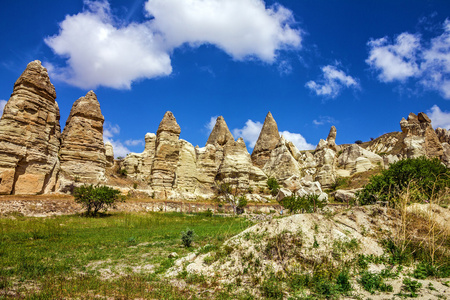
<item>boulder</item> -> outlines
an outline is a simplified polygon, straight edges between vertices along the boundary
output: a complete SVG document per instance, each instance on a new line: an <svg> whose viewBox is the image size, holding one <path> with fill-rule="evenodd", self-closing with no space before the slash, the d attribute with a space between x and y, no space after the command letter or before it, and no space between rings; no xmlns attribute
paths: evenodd
<svg viewBox="0 0 450 300"><path fill-rule="evenodd" d="M104 118L101 112L100 105L94 92L90 90L85 96L78 99L73 105L62 135L62 140L60 153L61 169L63 175L73 179L77 177L83 180L96 182L105 179L105 168L107 164L105 146L103 140L103 128Z"/></svg>
<svg viewBox="0 0 450 300"><path fill-rule="evenodd" d="M280 136L277 125L271 113L269 112L266 117L261 131L252 153L251 156L253 164L259 168L263 168L266 163L270 158L272 152L278 144L280 140Z"/></svg>
<svg viewBox="0 0 450 300"><path fill-rule="evenodd" d="M59 108L57 104L55 88L50 81L47 70L37 60L28 64L25 70L14 84L13 92L3 111L3 115L0 121L0 194L36 194L53 191L55 187L56 178L59 167L58 154L61 133L59 120L60 120Z"/></svg>
<svg viewBox="0 0 450 300"><path fill-rule="evenodd" d="M347 203L351 202L356 199L356 192L361 189L357 189L355 190L336 190L334 193L334 197L336 201L344 202Z"/></svg>
<svg viewBox="0 0 450 300"><path fill-rule="evenodd" d="M284 188L280 188L278 191L278 193L276 197L277 201L279 202L286 197L288 197L292 196L292 194L291 190Z"/></svg>
<svg viewBox="0 0 450 300"><path fill-rule="evenodd" d="M206 143L207 146L209 144L223 146L229 142L234 142L234 138L229 129L223 117L219 116L216 121L215 125Z"/></svg>

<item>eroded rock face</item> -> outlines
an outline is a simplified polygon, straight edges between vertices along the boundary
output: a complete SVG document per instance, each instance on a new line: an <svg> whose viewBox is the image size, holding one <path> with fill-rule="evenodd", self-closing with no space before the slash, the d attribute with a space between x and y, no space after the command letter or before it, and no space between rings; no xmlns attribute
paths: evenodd
<svg viewBox="0 0 450 300"><path fill-rule="evenodd" d="M263 169L264 173L271 177L275 177L280 183L293 175L300 176L300 166L297 160L293 156L289 150L288 145L287 147L288 142L282 137L276 146L271 152L269 159L265 165Z"/></svg>
<svg viewBox="0 0 450 300"><path fill-rule="evenodd" d="M272 150L276 147L280 140L280 137L277 125L271 113L269 112L266 117L261 131L252 153L251 157L254 165L262 169L266 163L269 159L271 155Z"/></svg>
<svg viewBox="0 0 450 300"><path fill-rule="evenodd" d="M77 177L83 180L92 181L105 180L105 168L107 164L105 146L103 140L103 128L104 118L101 112L100 105L94 92L90 90L85 96L78 99L73 105L62 135L62 141L60 153L61 167L61 171L63 175L72 179Z"/></svg>
<svg viewBox="0 0 450 300"><path fill-rule="evenodd" d="M404 136L403 143L403 154L409 158L416 158L421 156L434 157L439 157L443 155L443 148L439 139L431 125L431 121L426 114L421 112L417 115L410 113L407 120L403 118L400 123L401 129Z"/></svg>
<svg viewBox="0 0 450 300"><path fill-rule="evenodd" d="M358 144L352 144L343 150L343 153L339 156L338 161L338 174L343 177L347 177L352 175L356 173L363 172L379 167L383 167L384 162L382 157L357 145Z"/></svg>
<svg viewBox="0 0 450 300"><path fill-rule="evenodd" d="M206 143L207 146L209 144L223 146L229 142L234 142L234 138L229 129L223 117L219 116L216 121L215 125Z"/></svg>
<svg viewBox="0 0 450 300"><path fill-rule="evenodd" d="M447 130L443 128L438 127L435 131L438 137L438 138L441 143L450 143L450 131Z"/></svg>
<svg viewBox="0 0 450 300"><path fill-rule="evenodd" d="M158 128L156 137L155 152L151 173L151 177L152 187L156 190L167 190L172 188L175 184L177 163L178 163L180 152L180 148L179 137L181 130L172 112L168 111L165 114Z"/></svg>
<svg viewBox="0 0 450 300"><path fill-rule="evenodd" d="M56 178L59 166L58 155L61 134L59 121L60 117L58 105L55 100L56 96L55 88L50 81L47 71L41 64L41 62L36 60L28 64L25 70L15 83L12 95L5 107L0 123L0 194L35 194L53 191L56 182Z"/></svg>
<svg viewBox="0 0 450 300"><path fill-rule="evenodd" d="M113 146L110 142L106 142L105 145L105 155L107 163L107 167L112 167L114 164L114 153Z"/></svg>

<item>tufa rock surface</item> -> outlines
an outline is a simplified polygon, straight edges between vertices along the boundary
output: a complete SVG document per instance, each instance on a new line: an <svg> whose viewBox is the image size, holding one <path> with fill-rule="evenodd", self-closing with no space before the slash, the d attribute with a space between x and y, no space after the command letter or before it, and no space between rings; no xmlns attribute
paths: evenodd
<svg viewBox="0 0 450 300"><path fill-rule="evenodd" d="M0 194L38 194L53 191L59 166L58 157L58 152L60 145L60 119L59 108L57 104L55 88L50 81L47 70L42 66L40 61L36 60L28 64L25 70L15 83L13 92L4 110L0 123Z"/></svg>
<svg viewBox="0 0 450 300"><path fill-rule="evenodd" d="M261 131L252 153L251 156L254 165L262 169L266 163L269 159L271 155L272 150L276 147L280 140L280 136L277 125L271 113L269 112L266 117Z"/></svg>
<svg viewBox="0 0 450 300"><path fill-rule="evenodd" d="M215 125L206 143L206 145L210 144L214 145L216 144L222 146L223 146L229 142L234 142L234 138L229 129L223 117L219 116L216 121Z"/></svg>
<svg viewBox="0 0 450 300"><path fill-rule="evenodd" d="M62 135L62 141L60 153L61 166L61 170L64 176L71 178L78 178L96 181L105 179L105 168L107 164L105 146L103 140L103 128L104 118L101 112L100 105L94 92L90 90L85 96L78 99L73 105Z"/></svg>

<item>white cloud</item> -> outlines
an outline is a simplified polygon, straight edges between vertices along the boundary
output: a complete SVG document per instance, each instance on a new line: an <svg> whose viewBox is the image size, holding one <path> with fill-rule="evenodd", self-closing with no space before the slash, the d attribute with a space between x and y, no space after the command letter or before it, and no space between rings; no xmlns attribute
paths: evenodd
<svg viewBox="0 0 450 300"><path fill-rule="evenodd" d="M103 135L103 139L105 143L109 142L112 144L115 157L119 157L119 156L123 157L127 155L127 154L131 152L127 147L123 145L121 141L113 138L120 133L120 127L116 124L112 124L109 122L105 122L104 126Z"/></svg>
<svg viewBox="0 0 450 300"><path fill-rule="evenodd" d="M82 88L93 88L101 85L121 89L130 89L132 81L144 78L150 78L169 75L172 71L170 56L161 46L160 37L152 32L149 23L137 24L133 23L124 27L117 27L110 12L108 1L98 2L88 2L88 9L76 15L66 17L64 21L60 23L60 30L59 34L46 38L45 42L57 54L67 58L67 67L59 68L49 63L45 63L51 74L57 78Z"/></svg>
<svg viewBox="0 0 450 300"><path fill-rule="evenodd" d="M330 65L322 67L322 78L318 82L312 81L307 82L305 86L309 88L319 96L323 96L332 98L336 98L339 94L343 88L348 88L359 89L359 85L358 81L354 78L346 74L344 71L337 69L337 67Z"/></svg>
<svg viewBox="0 0 450 300"><path fill-rule="evenodd" d="M261 131L263 124L260 122L255 122L249 119L245 124L244 128L238 129L234 129L233 132L233 136L238 138L242 137L247 144L249 148L254 148L255 145Z"/></svg>
<svg viewBox="0 0 450 300"><path fill-rule="evenodd" d="M100 85L120 89L129 89L135 80L171 75L172 69L170 55L174 49L185 44L195 47L205 44L212 44L223 50L236 60L257 59L269 63L274 63L280 50L287 49L300 49L302 31L291 27L295 22L291 11L278 4L267 8L262 0L148 0L144 6L150 20L140 23L125 24L113 16L108 1L85 1L85 10L75 15L67 16L60 24L60 33L45 39L46 44L58 55L67 59L65 68L46 61L45 65L53 76L70 84L83 88L94 88Z"/></svg>
<svg viewBox="0 0 450 300"><path fill-rule="evenodd" d="M145 5L146 12L155 18L153 25L156 30L163 33L167 46L173 49L187 43L194 47L203 44L213 44L227 53L237 60L243 60L249 57L255 57L267 62L273 62L279 49L290 47L298 48L301 43L301 32L290 27L294 20L292 12L280 5L275 5L267 9L263 0L183 0L148 0Z"/></svg>
<svg viewBox="0 0 450 300"><path fill-rule="evenodd" d="M434 105L427 113L432 122L433 127L436 128L440 127L445 129L450 130L450 112L444 112L436 105Z"/></svg>
<svg viewBox="0 0 450 300"><path fill-rule="evenodd" d="M300 134L298 133L292 133L288 131L283 131L279 133L281 134L279 135L283 135L285 139L290 141L300 150L311 150L315 149L315 146L311 144L307 143L306 139Z"/></svg>
<svg viewBox="0 0 450 300"><path fill-rule="evenodd" d="M138 145L144 146L145 144L144 140L126 140L125 143L125 145L130 146L140 146Z"/></svg>
<svg viewBox="0 0 450 300"><path fill-rule="evenodd" d="M368 42L369 48L369 57L366 61L373 69L380 73L379 78L382 82L405 81L411 78L416 78L418 83L426 89L438 91L444 99L450 99L450 20L446 20L442 27L443 31L441 35L436 36L428 41L424 41L419 34L402 33L396 38L395 42L390 42L386 37Z"/></svg>
<svg viewBox="0 0 450 300"><path fill-rule="evenodd" d="M313 122L313 124L318 126L323 125L327 123L337 123L337 122L333 117L327 116L319 116L319 118L318 120L314 119Z"/></svg>
<svg viewBox="0 0 450 300"><path fill-rule="evenodd" d="M211 120L206 124L205 125L205 129L207 130L208 136L211 133L216 123L216 121L218 117L219 116L213 116L209 119Z"/></svg>
<svg viewBox="0 0 450 300"><path fill-rule="evenodd" d="M420 36L407 33L402 33L395 39L395 43L390 43L387 37L369 41L368 45L370 49L369 53L369 57L366 61L367 64L380 72L379 79L384 82L391 82L395 80L400 80L402 81L410 77L419 75L420 73L419 67L416 61L416 56L420 46Z"/></svg>
<svg viewBox="0 0 450 300"><path fill-rule="evenodd" d="M6 100L0 100L0 118L3 114L3 111L5 106L7 102Z"/></svg>

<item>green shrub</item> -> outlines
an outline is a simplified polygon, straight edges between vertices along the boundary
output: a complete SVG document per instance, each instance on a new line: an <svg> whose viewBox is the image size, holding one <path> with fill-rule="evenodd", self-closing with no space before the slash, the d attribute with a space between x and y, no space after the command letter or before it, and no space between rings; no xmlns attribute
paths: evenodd
<svg viewBox="0 0 450 300"><path fill-rule="evenodd" d="M402 290L408 293L404 294L401 294L401 295L414 298L418 297L418 292L422 286L422 284L415 280L412 280L408 277L403 280L403 283Z"/></svg>
<svg viewBox="0 0 450 300"><path fill-rule="evenodd" d="M283 299L283 292L280 285L280 282L273 274L263 282L260 287L262 295L266 298L269 299Z"/></svg>
<svg viewBox="0 0 450 300"><path fill-rule="evenodd" d="M280 187L278 182L277 179L273 178L274 177L269 177L267 180L267 185L269 189L271 194L274 196L276 196Z"/></svg>
<svg viewBox="0 0 450 300"><path fill-rule="evenodd" d="M421 201L429 199L432 195L440 192L444 192L446 188L450 188L450 170L441 164L440 160L436 158L430 159L423 157L419 158L401 160L390 165L389 169L383 170L381 174L371 177L370 181L357 195L359 203L363 205L375 203L377 201L385 201L392 202L396 200L401 193L405 192L408 187L413 183L414 189L411 196L414 201Z"/></svg>
<svg viewBox="0 0 450 300"><path fill-rule="evenodd" d="M127 170L125 168L121 168L118 170L118 174L121 176L126 177L127 175Z"/></svg>
<svg viewBox="0 0 450 300"><path fill-rule="evenodd" d="M373 273L366 271L364 271L361 275L361 277L358 282L363 286L363 288L372 294L376 291L387 292L391 292L394 290L393 289L392 285L384 283L383 278L380 274Z"/></svg>
<svg viewBox="0 0 450 300"><path fill-rule="evenodd" d="M349 275L348 271L341 271L337 277L336 280L336 282L338 289L341 293L345 293L351 291L349 290L353 290L349 281Z"/></svg>
<svg viewBox="0 0 450 300"><path fill-rule="evenodd" d="M311 213L315 212L319 209L323 208L327 204L325 200L321 201L318 195L312 194L308 194L304 196L297 196L293 195L288 197L283 198L280 202L281 205L292 213L297 213L302 212Z"/></svg>
<svg viewBox="0 0 450 300"><path fill-rule="evenodd" d="M107 211L108 208L113 207L114 209L116 202L123 202L124 198L120 195L120 191L114 189L107 186L102 186L98 185L94 187L93 185L84 185L74 189L74 194L75 202L80 203L86 210L86 215L91 215L95 216L101 210Z"/></svg>
<svg viewBox="0 0 450 300"><path fill-rule="evenodd" d="M187 248L189 248L191 245L194 239L195 235L194 231L191 229L187 229L187 230L182 232L181 235L182 244Z"/></svg>

